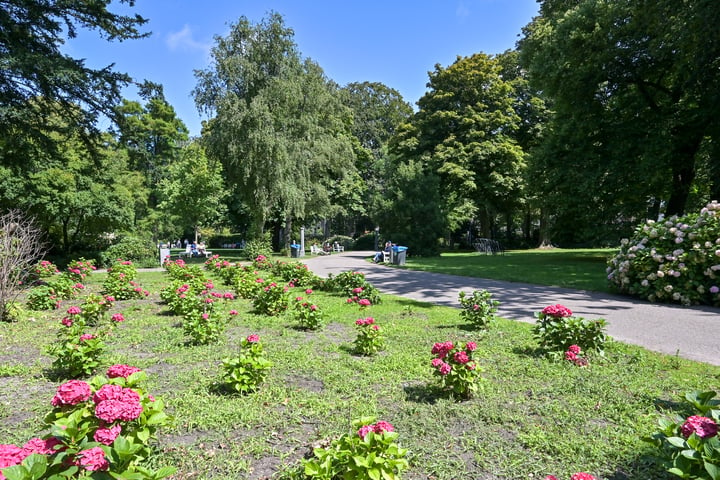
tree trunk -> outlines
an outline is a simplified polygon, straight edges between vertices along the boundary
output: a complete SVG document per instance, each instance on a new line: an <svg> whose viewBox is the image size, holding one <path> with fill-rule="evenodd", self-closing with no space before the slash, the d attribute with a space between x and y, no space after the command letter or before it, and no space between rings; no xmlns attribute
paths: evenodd
<svg viewBox="0 0 720 480"><path fill-rule="evenodd" d="M690 124L677 127L673 133L674 141L674 146L671 159L672 177L671 190L666 209L667 216L684 214L687 201L696 173L696 156L699 150L703 136L703 129Z"/></svg>
<svg viewBox="0 0 720 480"><path fill-rule="evenodd" d="M540 226L539 230L540 242L537 248L548 248L552 247L549 228L549 216L545 207L542 207L540 215Z"/></svg>
<svg viewBox="0 0 720 480"><path fill-rule="evenodd" d="M281 246L285 251L289 252L291 242L292 226L292 219L290 215L287 215L285 219L285 223L283 235L283 245Z"/></svg>

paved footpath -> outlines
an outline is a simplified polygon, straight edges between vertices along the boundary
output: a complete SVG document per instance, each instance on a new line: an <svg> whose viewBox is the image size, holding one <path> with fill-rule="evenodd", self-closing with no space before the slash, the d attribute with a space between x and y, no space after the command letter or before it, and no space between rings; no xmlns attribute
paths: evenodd
<svg viewBox="0 0 720 480"><path fill-rule="evenodd" d="M350 270L363 272L367 280L383 293L396 295L440 305L459 307L458 294L462 289L470 294L473 290L487 289L499 303L498 316L531 323L535 322L534 313L551 304L560 303L570 308L575 315L587 318L605 318L608 322L607 333L616 340L641 346L652 350L714 365L720 365L720 309L709 307L686 307L654 304L615 295L520 283L499 281L408 270L375 264L367 260L374 252L346 252L327 256L305 257L300 259L316 274L322 277Z"/></svg>

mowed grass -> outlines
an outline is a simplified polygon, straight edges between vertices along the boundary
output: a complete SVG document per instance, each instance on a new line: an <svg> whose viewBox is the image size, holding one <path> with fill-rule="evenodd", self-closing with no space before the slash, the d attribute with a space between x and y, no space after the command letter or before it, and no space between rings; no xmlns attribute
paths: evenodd
<svg viewBox="0 0 720 480"><path fill-rule="evenodd" d="M515 282L520 282L602 292L609 292L606 269L608 259L616 253L616 249L537 249L533 250L510 250L501 255L488 255L474 252L456 253L444 253L439 257L407 257L406 268L431 272Z"/></svg>
<svg viewBox="0 0 720 480"><path fill-rule="evenodd" d="M127 320L116 329L103 363L127 363L144 369L149 375L149 392L164 399L175 420L173 427L162 432L152 464L177 466L173 479L280 479L319 443L349 431L352 420L369 414L394 424L402 447L409 449L410 468L403 479L543 479L548 473L565 479L582 470L605 480L672 478L646 459L653 451L639 439L653 431L658 419L679 410L677 401L686 391L716 389L720 383L720 368L647 351L611 341L604 356L591 356L589 368L539 357L528 324L499 319L487 332L475 331L460 320L458 310L385 295L382 303L362 312L339 295L316 291L308 297L327 315L324 327L315 333L298 330L287 316L269 317L253 313L251 301L239 299L222 306L241 312L230 320L221 342L207 346L189 346L181 328L182 318L170 314L157 295L168 279L163 272L142 272L137 281L153 293L148 299L118 302L112 311L122 311ZM50 358L43 354L68 306L81 304L81 298L52 312L36 312L20 323L0 323L0 443L22 443L42 431L42 419L59 382L50 380ZM430 365L433 342L476 340L483 379L480 393L471 400L456 401L439 390ZM240 339L252 333L258 333L274 369L258 392L243 396L220 395L217 388L222 359L235 353ZM352 353L355 319L372 315L385 331L387 349L375 357L359 357ZM96 272L88 283L90 291L99 291L104 275ZM290 297L307 296L302 289L293 289ZM217 291L228 291L217 282Z"/></svg>

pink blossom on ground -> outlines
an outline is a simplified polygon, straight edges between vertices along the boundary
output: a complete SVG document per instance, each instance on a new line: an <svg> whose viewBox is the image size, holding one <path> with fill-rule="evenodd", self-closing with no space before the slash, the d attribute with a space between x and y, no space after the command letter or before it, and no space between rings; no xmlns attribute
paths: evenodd
<svg viewBox="0 0 720 480"><path fill-rule="evenodd" d="M142 370L136 367L123 364L117 364L108 368L106 373L109 378L120 378L118 377L126 378L135 373Z"/></svg>
<svg viewBox="0 0 720 480"><path fill-rule="evenodd" d="M254 343L260 342L259 341L259 335L255 334L254 334L247 336L247 342Z"/></svg>
<svg viewBox="0 0 720 480"><path fill-rule="evenodd" d="M710 418L699 416L692 416L687 418L687 419L681 427L681 431L684 437L687 438L694 432L701 438L708 438L717 435L718 431L718 425Z"/></svg>
<svg viewBox="0 0 720 480"><path fill-rule="evenodd" d="M89 471L105 471L109 469L109 463L105 456L104 451L99 447L93 447L93 448L81 451L77 454L78 458L77 464Z"/></svg>
<svg viewBox="0 0 720 480"><path fill-rule="evenodd" d="M125 321L125 320L124 316L120 313L117 313L112 315L111 320L117 323L119 323Z"/></svg>
<svg viewBox="0 0 720 480"><path fill-rule="evenodd" d="M66 405L74 405L89 400L92 394L91 389L89 384L83 381L77 380L71 380L59 386L58 387L55 396L51 399L51 404L56 407Z"/></svg>
<svg viewBox="0 0 720 480"><path fill-rule="evenodd" d="M313 292L313 290L309 288L305 290L305 293L308 294L312 294Z"/></svg>
<svg viewBox="0 0 720 480"><path fill-rule="evenodd" d="M578 473L573 474L570 479L571 480L596 480L595 477L587 473L582 472L578 472Z"/></svg>
<svg viewBox="0 0 720 480"><path fill-rule="evenodd" d="M117 437L121 432L122 427L118 424L108 427L101 427L96 430L93 436L94 440L105 445L110 445L114 442Z"/></svg>

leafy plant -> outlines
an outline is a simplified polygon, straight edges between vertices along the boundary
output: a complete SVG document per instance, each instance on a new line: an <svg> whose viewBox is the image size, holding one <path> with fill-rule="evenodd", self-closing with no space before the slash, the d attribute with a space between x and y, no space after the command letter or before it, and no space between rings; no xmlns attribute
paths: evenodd
<svg viewBox="0 0 720 480"><path fill-rule="evenodd" d="M51 310L59 308L60 304L60 299L55 294L54 290L50 287L46 285L41 285L32 289L27 293L26 304L29 309L34 311Z"/></svg>
<svg viewBox="0 0 720 480"><path fill-rule="evenodd" d="M681 478L687 478L703 480L720 480L720 437L718 437L718 423L720 423L720 401L714 399L716 392L712 391L702 392L696 391L685 394L685 400L687 405L694 408L697 414L686 418L676 415L674 419L663 418L658 421L660 429L651 436L642 439L657 448L656 459L666 468L668 472Z"/></svg>
<svg viewBox="0 0 720 480"><path fill-rule="evenodd" d="M192 338L192 344L203 345L213 343L218 341L225 328L226 324L215 310L209 310L205 311L200 311L194 310L184 315L183 322L183 329L185 334Z"/></svg>
<svg viewBox="0 0 720 480"><path fill-rule="evenodd" d="M241 340L240 349L237 357L227 358L222 360L224 374L223 381L225 386L234 392L243 394L255 391L267 376L269 370L272 366L271 362L264 358L263 348L258 335L253 334Z"/></svg>
<svg viewBox="0 0 720 480"><path fill-rule="evenodd" d="M254 261L259 256L270 257L272 254L272 246L269 235L264 237L265 238L251 240L247 242L244 251L247 260Z"/></svg>
<svg viewBox="0 0 720 480"><path fill-rule="evenodd" d="M361 272L347 271L334 276L331 273L325 283L325 289L332 291L340 292L351 298L354 303L364 299L368 300L371 304L376 305L381 303L381 298L378 290L365 279L365 275Z"/></svg>
<svg viewBox="0 0 720 480"><path fill-rule="evenodd" d="M409 467L406 458L407 450L400 447L396 442L398 435L390 423L383 421L372 423L376 420L369 416L353 422L353 428L357 430L353 433L345 434L335 440L327 447L318 447L313 450L313 458L302 461L305 478L309 479L330 480L344 478L348 479L397 480L401 478L401 473Z"/></svg>
<svg viewBox="0 0 720 480"><path fill-rule="evenodd" d="M540 349L547 353L567 351L571 345L576 345L585 350L593 350L597 352L602 352L607 338L605 331L606 323L605 319L587 320L581 317L574 317L570 309L559 304L546 307L540 312L536 314L537 320L533 328L533 334L539 344Z"/></svg>
<svg viewBox="0 0 720 480"><path fill-rule="evenodd" d="M481 370L472 356L477 347L474 342L460 343L454 344L453 342L447 341L440 343L435 343L432 348L431 353L436 356L431 361L434 375L440 377L442 389L449 392L457 398L466 399L471 397L478 390Z"/></svg>
<svg viewBox="0 0 720 480"><path fill-rule="evenodd" d="M294 307L292 311L292 317L297 323L299 328L306 330L317 330L322 326L323 320L323 314L317 305L303 300L303 297L296 297Z"/></svg>
<svg viewBox="0 0 720 480"><path fill-rule="evenodd" d="M253 305L256 312L262 314L273 316L277 315L287 310L289 302L288 287L280 285L273 281L268 280L263 283L257 295L253 300Z"/></svg>
<svg viewBox="0 0 720 480"><path fill-rule="evenodd" d="M96 268L93 260L87 260L82 257L79 259L73 260L68 264L66 274L75 282L80 282L84 281L85 277L93 272Z"/></svg>
<svg viewBox="0 0 720 480"><path fill-rule="evenodd" d="M103 265L110 266L117 262L121 259L134 262L144 266L155 266L158 264L157 255L158 257L157 249L148 238L147 240L131 236L124 236L119 242L107 248L101 255Z"/></svg>
<svg viewBox="0 0 720 480"><path fill-rule="evenodd" d="M59 273L59 270L55 264L47 260L43 260L34 266L33 272L37 277L43 279L50 278Z"/></svg>
<svg viewBox="0 0 720 480"><path fill-rule="evenodd" d="M164 402L144 392L138 384L146 379L146 374L137 368L126 365L114 365L107 371L107 377L98 376L88 382L72 380L59 386L51 402L54 408L44 419L49 432L41 438L30 439L22 448L12 445L1 445L0 457L6 462L1 474L9 480L28 480L74 478L122 478L142 480L158 480L174 474L175 468L165 467L154 471L144 465L151 453L151 444L157 437L157 430L170 424L171 419L164 411Z"/></svg>
<svg viewBox="0 0 720 480"><path fill-rule="evenodd" d="M107 276L103 284L103 293L113 296L116 300L127 300L135 298L142 298L148 296L149 292L141 287L135 280L137 275L137 269L130 260L117 260L107 271Z"/></svg>
<svg viewBox="0 0 720 480"><path fill-rule="evenodd" d="M380 351L384 349L384 339L381 327L375 323L375 319L371 317L356 319L355 326L357 332L357 336L353 343L355 352L362 355L371 356L376 354Z"/></svg>
<svg viewBox="0 0 720 480"><path fill-rule="evenodd" d="M498 301L492 299L492 294L486 290L476 290L472 292L472 296L467 296L463 290L459 294L459 301L462 308L460 312L461 318L467 322L473 325L474 328L481 330L487 330L492 321L496 319L497 306L500 305Z"/></svg>

